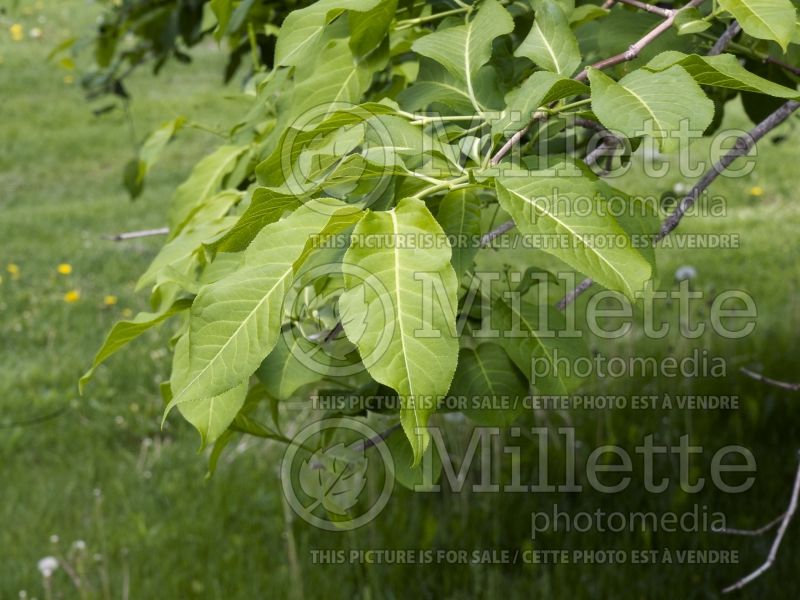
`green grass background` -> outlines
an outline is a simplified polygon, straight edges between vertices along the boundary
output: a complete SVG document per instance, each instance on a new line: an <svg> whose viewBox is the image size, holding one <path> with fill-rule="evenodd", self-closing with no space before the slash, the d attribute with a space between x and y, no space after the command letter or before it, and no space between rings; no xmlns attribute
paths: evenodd
<svg viewBox="0 0 800 600"><path fill-rule="evenodd" d="M658 344L635 335L603 351L682 356L694 345L729 358L729 375L725 380L593 381L583 393L739 393L742 406L734 412L618 411L544 415L550 426L574 423L585 446L614 442L632 448L648 432L671 444L687 433L710 449L739 442L752 449L758 461L758 482L747 494L727 496L708 489L692 498L673 487L663 495L647 495L635 485L624 495L415 494L397 490L385 512L370 527L346 534L322 534L284 516L277 471L281 449L253 441L242 442L226 454L216 475L206 482L206 458L197 452L197 436L174 413L160 430L162 405L156 385L168 374L167 330L148 334L97 374L85 397L78 397L76 383L111 324L127 312L146 308L146 295L133 293L133 282L159 248L158 238L115 243L101 239L104 234L163 225L169 197L194 162L217 144L214 134L187 129L150 174L144 196L131 204L121 186L121 169L146 131L179 114L217 129L241 115L243 105L220 87L223 54L211 45L197 50L192 67L168 67L158 79L142 72L133 77L131 109L95 117L69 72L45 58L59 40L87 30L97 15L96 5L79 0L36 2L20 0L0 15L0 424L0 598L46 597L36 562L48 554L68 557L86 576L78 591L62 568L53 577L53 597L144 598L403 598L407 597L708 598L758 564L767 554L770 538L730 538L712 534L553 534L530 541L530 513L557 504L564 510L682 510L695 503L726 512L731 526L756 527L783 511L797 462L799 395L760 385L737 373L738 365L754 365L776 379L799 380L797 330L800 323L797 172L800 132L785 127L789 140L778 146L762 144L760 166L744 180L720 180L711 190L727 197L731 212L726 219L693 218L681 231L741 233L742 249L723 251L663 251L659 256L663 287L670 288L674 268L689 263L698 269L697 285L705 290L746 289L758 301L759 323L754 335L733 343L707 336L690 345L675 336ZM496 548L711 548L740 550L738 565L501 566L313 565L308 551L320 548ZM794 522L774 568L743 592L742 597L797 597L800 529ZM625 183L631 191L658 193L679 179L654 182L634 175ZM13 42L9 27L21 23L26 39ZM746 125L736 105L729 125ZM75 304L63 300L70 289L81 293ZM464 440L457 428L449 434L454 447ZM71 275L56 273L60 262L72 265ZM70 549L78 539L87 545L83 555ZM678 463L670 460L665 474L675 476ZM115 306L103 305L108 294L120 298ZM763 196L751 195L752 186L763 187ZM564 459L555 448L551 459L557 464ZM5 269L18 264L18 279Z"/></svg>

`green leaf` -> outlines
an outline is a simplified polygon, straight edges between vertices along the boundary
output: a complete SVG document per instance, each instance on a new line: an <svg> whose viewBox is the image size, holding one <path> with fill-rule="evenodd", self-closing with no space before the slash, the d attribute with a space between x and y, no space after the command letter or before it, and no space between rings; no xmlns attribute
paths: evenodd
<svg viewBox="0 0 800 600"><path fill-rule="evenodd" d="M496 120L492 122L493 133L503 133L508 134L517 131L529 123L538 109L544 107L555 101L570 97L589 93L589 88L581 83L548 71L540 71L533 74L528 78L517 88L508 93L505 98L506 107Z"/></svg>
<svg viewBox="0 0 800 600"><path fill-rule="evenodd" d="M180 403L178 407L183 417L197 429L201 437L201 448L212 443L224 434L244 404L247 394L247 381L243 381L238 385L217 394L207 396L198 401L189 403ZM175 348L170 384L173 401L176 391L184 389L191 375L190 360L189 335L184 335L179 340Z"/></svg>
<svg viewBox="0 0 800 600"><path fill-rule="evenodd" d="M411 447L401 435L390 435L381 443L385 443L392 457L391 465L395 480L404 487L414 491L423 491L423 484L430 483L435 485L441 475L442 463L436 444L429 444L423 455L422 460L414 466L414 458ZM428 460L429 461L431 472L426 479L424 470L426 466Z"/></svg>
<svg viewBox="0 0 800 600"><path fill-rule="evenodd" d="M449 394L464 405L463 413L478 424L493 426L509 426L524 410L524 400L528 393L527 381L514 364L501 346L493 343L484 343L475 348L463 348L459 354L458 367Z"/></svg>
<svg viewBox="0 0 800 600"><path fill-rule="evenodd" d="M349 12L350 36L350 48L355 56L364 56L379 46L388 33L389 27L394 18L398 2L394 0L382 0L379 4L372 9L365 12L359 12L353 11Z"/></svg>
<svg viewBox="0 0 800 600"><path fill-rule="evenodd" d="M170 317L189 308L193 302L189 299L182 299L177 301L165 311L158 313L139 313L131 320L117 322L112 328L95 357L92 366L81 378L79 382L81 394L98 367L110 357L130 342L137 338L149 329L158 325Z"/></svg>
<svg viewBox="0 0 800 600"><path fill-rule="evenodd" d="M491 59L492 43L495 38L513 31L514 23L508 11L495 0L484 0L473 19L469 20L469 12L465 18L465 24L453 27L445 28L416 40L412 46L413 51L441 63L454 78L465 83L467 94L476 110L481 111L481 106L477 98L475 82L480 68Z"/></svg>
<svg viewBox="0 0 800 600"><path fill-rule="evenodd" d="M319 347L320 343L315 343L304 338L299 332L289 335L282 335L276 345L255 373L270 395L279 400L289 399L297 390L304 386L321 380L326 374L324 367L325 357L325 351L320 348L317 353L312 368L306 362L298 359L296 353L307 355L313 352L315 346Z"/></svg>
<svg viewBox="0 0 800 600"><path fill-rule="evenodd" d="M335 109L337 103L356 104L360 102L363 94L371 83L373 73L382 67L386 59L378 53L359 58L353 55L347 39L339 39L327 40L320 48L320 54L315 59L297 67L295 78L296 82L292 105L291 114L303 117L310 111L316 111L318 115L320 108L327 104L332 104L331 111Z"/></svg>
<svg viewBox="0 0 800 600"><path fill-rule="evenodd" d="M236 432L229 429L218 437L210 453L208 467L205 477L206 480L211 479L216 472L218 464L223 452L236 436L237 432Z"/></svg>
<svg viewBox="0 0 800 600"><path fill-rule="evenodd" d="M397 101L405 111L416 112L422 110L435 103L440 103L451 108L461 114L470 114L474 109L471 98L465 89L464 83L452 75L442 66L438 63L423 57L419 64L419 74L415 83L398 94ZM478 71L477 80L479 90L481 79L485 77L486 69Z"/></svg>
<svg viewBox="0 0 800 600"><path fill-rule="evenodd" d="M287 441L282 435L271 428L266 426L262 423L251 418L240 411L234 419L230 427L232 430L256 437L274 440Z"/></svg>
<svg viewBox="0 0 800 600"><path fill-rule="evenodd" d="M569 24L574 29L587 23L606 16L609 12L609 10L593 4L585 4L575 8L569 16Z"/></svg>
<svg viewBox="0 0 800 600"><path fill-rule="evenodd" d="M234 418L227 431L218 437L210 454L208 470L205 476L207 480L214 475L219 458L227 445L235 438L237 433L243 433L267 439L273 439L283 441L287 441L277 430L277 419L273 418L276 429L268 427L253 419L249 416L263 400L270 402L271 406L278 408L261 384L256 384L248 390L244 404ZM171 390L166 397L167 404L172 399Z"/></svg>
<svg viewBox="0 0 800 600"><path fill-rule="evenodd" d="M177 118L165 123L149 135L140 149L138 157L129 163L125 173L125 185L132 198L137 198L142 192L146 175L159 158L164 148L183 126L187 120L183 117Z"/></svg>
<svg viewBox="0 0 800 600"><path fill-rule="evenodd" d="M297 195L313 192L314 186L304 186L309 175L301 169L297 171L299 162L304 155L310 157L332 147L332 154L340 154L332 143L339 131L351 127L363 127L365 123L376 115L397 112L393 107L374 103L367 103L362 105L328 111L321 114L315 113L315 119L311 119L307 124L295 123L285 129L274 149L265 159L256 166L255 170L259 183L282 193ZM297 182L292 186L286 185L287 181Z"/></svg>
<svg viewBox="0 0 800 600"><path fill-rule="evenodd" d="M189 372L167 409L182 403L197 402L222 393L238 385L252 375L277 342L281 325L283 300L298 261L314 235L321 233L335 217L355 219L359 214L358 210L330 199L309 202L284 219L264 228L245 251L243 268L201 289L191 309L189 325L189 351L191 358Z"/></svg>
<svg viewBox="0 0 800 600"><path fill-rule="evenodd" d="M493 299L491 306L490 319L491 330L499 331L499 337L492 340L503 348L513 362L541 395L562 395L570 393L580 384L580 378L576 377L572 368L578 358L587 356L587 350L581 338L559 336L566 328L564 314L547 304L538 306L524 300L512 301L504 297Z"/></svg>
<svg viewBox="0 0 800 600"><path fill-rule="evenodd" d="M592 93L592 110L604 125L629 137L640 137L647 132L657 138L662 149L673 148L678 140L670 135L679 130L681 121L687 121L689 129L702 132L709 126L714 114L714 105L690 75L681 67L676 65L658 73L640 69L626 75L618 83L597 69L588 70Z"/></svg>
<svg viewBox="0 0 800 600"><path fill-rule="evenodd" d="M248 149L249 145L223 145L197 163L188 179L178 187L170 207L170 224L174 228L186 221L197 206L218 191L222 186L225 177L233 171L240 156Z"/></svg>
<svg viewBox="0 0 800 600"><path fill-rule="evenodd" d="M176 226L170 233L170 239L175 237L186 228L192 226L201 226L205 223L214 222L218 222L230 212L232 208L242 200L244 193L234 189L225 189L206 198L192 208L184 221Z"/></svg>
<svg viewBox="0 0 800 600"><path fill-rule="evenodd" d="M220 252L237 252L243 250L266 225L276 222L285 214L294 210L300 206L300 201L293 195L288 195L263 186L255 189L250 203L233 227L222 237L212 245L213 249Z"/></svg>
<svg viewBox="0 0 800 600"><path fill-rule="evenodd" d="M233 11L233 0L210 0L210 8L216 18L218 23L214 33L214 37L218 43L223 38L227 31L229 22Z"/></svg>
<svg viewBox="0 0 800 600"><path fill-rule="evenodd" d="M316 501L308 510L312 510L322 505L332 518L346 516L349 510L354 507L366 483L366 473L368 465L368 457L360 440L349 445L341 443L329 448L317 450L307 461L302 462L298 475L300 486L305 493Z"/></svg>
<svg viewBox="0 0 800 600"><path fill-rule="evenodd" d="M551 171L535 172L514 176L510 175L496 179L498 200L502 208L510 214L522 234L538 237L544 242L549 238L553 243L542 244L542 249L589 276L607 288L620 291L633 298L634 292L643 288L644 284L652 275L653 267L641 250L634 245L628 233L611 214L601 185L585 176L556 176ZM554 243L564 235L570 243ZM612 243L601 243L611 238Z"/></svg>
<svg viewBox="0 0 800 600"><path fill-rule="evenodd" d="M319 58L317 54L324 30L326 25L345 10L351 10L364 12L371 10L377 6L381 0L321 0L304 8L291 12L284 21L277 40L275 54L275 66L298 66L308 61L313 62Z"/></svg>
<svg viewBox="0 0 800 600"><path fill-rule="evenodd" d="M416 428L424 428L437 402L448 390L457 362L458 344L455 322L455 312L458 283L450 262L451 252L444 233L423 202L416 199L403 199L392 211L368 213L356 226L350 247L345 254L344 267L346 292L339 300L345 334L358 348L365 365L374 379L396 390L401 398L401 422L413 449L415 464L419 462L431 438L427 431L416 432ZM424 250L414 248L412 243L425 244Z"/></svg>
<svg viewBox="0 0 800 600"><path fill-rule="evenodd" d="M455 243L452 247L452 256L451 261L457 278L460 282L466 271L471 268L479 247L478 241L481 233L480 222L481 216L479 199L473 190L465 189L451 191L442 199L437 216L437 220L444 231Z"/></svg>
<svg viewBox="0 0 800 600"><path fill-rule="evenodd" d="M736 18L745 32L756 38L776 41L785 51L794 33L796 25L796 11L790 0L719 0L720 7L729 12Z"/></svg>
<svg viewBox="0 0 800 600"><path fill-rule="evenodd" d="M236 219L232 217L227 217L222 219L185 228L180 234L169 241L164 245L137 282L135 289L139 290L156 281L161 273L168 269L172 269L181 274L188 275L192 273L197 264L196 255L205 243L209 243L222 233L235 224Z"/></svg>
<svg viewBox="0 0 800 600"><path fill-rule="evenodd" d="M691 8L682 10L678 12L674 21L674 25L678 31L678 35L687 35L701 32L711 27L711 22L704 20L703 14L696 8Z"/></svg>
<svg viewBox="0 0 800 600"><path fill-rule="evenodd" d="M236 8L233 12L230 18L229 29L233 32L239 31L245 23L252 8L256 1L257 0L241 0Z"/></svg>
<svg viewBox="0 0 800 600"><path fill-rule="evenodd" d="M662 71L676 64L684 68L699 84L704 85L738 90L748 92L764 94L775 97L790 99L800 99L800 91L776 83L750 72L743 67L735 56L730 54L722 54L715 56L688 55L674 51L668 51L657 56L644 67L652 71Z"/></svg>
<svg viewBox="0 0 800 600"><path fill-rule="evenodd" d="M537 4L534 23L529 33L513 55L526 57L542 68L560 75L571 76L581 62L581 55L576 37L570 28L565 14L559 5L551 0L544 0Z"/></svg>

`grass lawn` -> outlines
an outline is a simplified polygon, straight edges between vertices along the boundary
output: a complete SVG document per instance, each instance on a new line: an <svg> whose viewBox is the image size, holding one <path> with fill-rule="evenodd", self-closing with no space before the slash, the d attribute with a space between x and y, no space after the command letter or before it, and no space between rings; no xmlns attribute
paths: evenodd
<svg viewBox="0 0 800 600"><path fill-rule="evenodd" d="M705 290L744 289L755 298L760 316L753 336L734 342L707 336L689 345L676 336L655 344L633 334L606 352L686 355L694 346L728 358L728 376L721 380L632 380L588 383L582 393L739 394L741 406L735 411L593 411L546 415L550 425L576 424L586 444L615 443L632 447L648 432L673 443L689 432L708 447L704 460L719 446L743 443L759 460L756 486L736 497L708 489L692 498L673 489L659 496L636 491L622 496L445 493L417 495L399 490L376 523L355 533L321 535L300 522L286 523L277 473L280 449L244 441L226 454L216 476L206 481L207 458L197 452L198 437L175 413L161 430L158 385L168 374L167 329L147 335L99 373L82 398L76 384L113 321L147 307L147 294L133 294L133 284L161 243L152 238L114 244L102 235L164 225L169 197L193 163L217 143L212 133L186 129L150 174L144 195L131 204L121 185L121 169L146 131L179 114L217 129L241 113L241 103L219 92L223 56L213 45L198 50L192 67L170 66L157 79L140 72L133 80L131 109L94 117L71 73L45 58L60 39L87 30L98 8L82 0L43 2L22 0L0 14L0 467L0 598L46 597L36 562L47 555L65 556L85 577L79 592L62 568L53 576L54 597L147 598L365 597L497 595L516 597L614 597L716 597L718 590L756 566L766 555L771 538L731 538L710 534L547 534L531 542L530 513L557 504L568 510L684 510L695 504L726 512L730 526L756 527L782 512L788 499L800 439L798 395L764 386L739 375L738 366L751 365L778 379L797 380L797 332L800 328L797 166L800 162L797 126L784 145L762 145L760 166L744 180L720 180L711 190L729 199L727 218L693 218L680 227L690 232L738 232L742 238L740 250L668 250L658 255L663 287L670 289L675 268L689 263L699 271L696 284ZM493 548L737 549L739 564L607 565L437 565L429 568L370 565L316 565L308 551L318 548ZM797 574L800 528L794 522L774 568L741 595L749 597L795 597L800 590ZM649 180L634 175L625 182L630 191L648 191ZM25 39L14 42L9 27L21 23ZM290 539L298 545L296 562L288 548ZM730 123L745 125L738 108Z"/></svg>

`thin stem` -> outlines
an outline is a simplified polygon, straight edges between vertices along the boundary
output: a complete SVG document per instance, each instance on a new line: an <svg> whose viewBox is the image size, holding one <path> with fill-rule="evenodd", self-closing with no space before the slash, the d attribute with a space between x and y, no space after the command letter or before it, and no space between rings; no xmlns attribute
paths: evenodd
<svg viewBox="0 0 800 600"><path fill-rule="evenodd" d="M723 593L729 593L745 586L757 578L772 566L776 558L779 549L788 526L796 511L800 494L800 467L798 467L788 507L782 518L776 535L767 558L764 563L748 575L722 590Z"/></svg>
<svg viewBox="0 0 800 600"><path fill-rule="evenodd" d="M426 125L424 124L440 121L445 122L472 121L476 119L476 115L459 115L447 116L438 115L434 116L416 116L414 120L410 123L413 125Z"/></svg>
<svg viewBox="0 0 800 600"><path fill-rule="evenodd" d="M480 246L483 248L488 247L492 242L496 238L511 230L515 227L515 223L513 220L509 220L496 227L482 236L480 242Z"/></svg>
<svg viewBox="0 0 800 600"><path fill-rule="evenodd" d="M421 24L437 20L438 19L457 14L461 14L470 10L471 6L465 6L467 7L458 8L422 17L420 17L398 21L395 28L397 31L415 26Z"/></svg>
<svg viewBox="0 0 800 600"><path fill-rule="evenodd" d="M739 137L733 147L707 171L682 200L676 209L663 223L653 242L657 243L662 240L677 227L685 214L694 204L700 196L720 174L738 158L746 155L761 138L788 119L800 106L800 102L792 100L785 103L751 130ZM594 281L590 278L586 278L571 292L570 292L556 305L562 310L583 292L591 286Z"/></svg>
<svg viewBox="0 0 800 600"><path fill-rule="evenodd" d="M606 69L621 63L632 60L638 57L642 50L665 32L670 29L677 15L683 11L700 5L706 0L692 0L681 8L673 11L658 25L636 42L629 47L626 51L606 59L597 62L581 71L574 79L577 81L584 81L588 76L588 68Z"/></svg>
<svg viewBox="0 0 800 600"><path fill-rule="evenodd" d="M636 58L643 49L671 27L678 13L686 9L699 6L705 0L692 0L681 9L673 10L660 24L631 46L624 52L591 65L592 68L603 69L608 68L620 63ZM519 130L497 151L490 161L490 165L496 166L511 149L527 132L535 120L546 120L548 113L543 113L543 117L537 112L526 126ZM584 81L588 76L588 66L574 77L574 81ZM613 3L606 2L602 7L609 8Z"/></svg>
<svg viewBox="0 0 800 600"><path fill-rule="evenodd" d="M631 6L645 11L651 13L659 15L665 18L669 17L674 11L671 9L667 9L635 0L617 0L617 2Z"/></svg>
<svg viewBox="0 0 800 600"><path fill-rule="evenodd" d="M709 56L715 56L720 54L725 51L725 50L732 41L735 36L741 31L741 27L738 22L734 19L715 43L707 54Z"/></svg>
<svg viewBox="0 0 800 600"><path fill-rule="evenodd" d="M104 236L105 239L112 241L122 241L139 238L153 236L165 235L169 233L169 227L162 227L162 228L125 232L109 236Z"/></svg>
<svg viewBox="0 0 800 600"><path fill-rule="evenodd" d="M586 98L570 103L559 106L551 109L549 108L545 108L539 109L545 111L551 115L555 115L567 110L587 105L591 103L591 98Z"/></svg>
<svg viewBox="0 0 800 600"><path fill-rule="evenodd" d="M743 367L739 370L746 375L758 381L784 389L791 391L800 391L800 383L794 383L781 381L773 379L752 371Z"/></svg>
<svg viewBox="0 0 800 600"><path fill-rule="evenodd" d="M716 533L720 533L729 535L752 536L759 536L775 527L777 525L785 518L786 513L785 512L763 526L756 529L747 529L725 528L711 529Z"/></svg>
<svg viewBox="0 0 800 600"><path fill-rule="evenodd" d="M422 176L419 178L433 182L437 182L427 188L425 188L411 197L420 199L446 189L451 190L466 187L459 184L468 183L469 177L466 175L452 180L446 181L435 180Z"/></svg>
<svg viewBox="0 0 800 600"><path fill-rule="evenodd" d="M727 45L729 49L745 55L752 59L775 65L797 76L800 76L800 67L794 66L763 52L753 49L733 41L729 41ZM709 40L715 40L713 36L704 32L699 32L697 35ZM715 49L712 46L712 51Z"/></svg>

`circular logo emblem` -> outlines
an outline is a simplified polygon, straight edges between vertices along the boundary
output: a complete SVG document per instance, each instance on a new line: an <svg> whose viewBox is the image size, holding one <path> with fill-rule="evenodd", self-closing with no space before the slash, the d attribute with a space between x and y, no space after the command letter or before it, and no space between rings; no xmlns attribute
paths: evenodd
<svg viewBox="0 0 800 600"><path fill-rule="evenodd" d="M327 419L310 424L298 432L285 452L281 466L281 482L284 495L293 511L306 522L321 529L331 531L354 530L372 521L386 506L394 487L394 464L392 456L386 444L374 442L380 438L380 434L361 421L345 417ZM374 496L363 493L369 474L380 473L380 469L369 469L370 461L381 461L384 467L379 493Z"/></svg>
<svg viewBox="0 0 800 600"><path fill-rule="evenodd" d="M284 301L285 310L295 318L295 325L283 330L284 341L294 357L311 371L329 377L345 377L358 374L377 362L388 349L395 331L394 311L390 294L382 282L365 268L347 263L336 262L314 265L299 272ZM344 280L348 289L344 289Z"/></svg>

